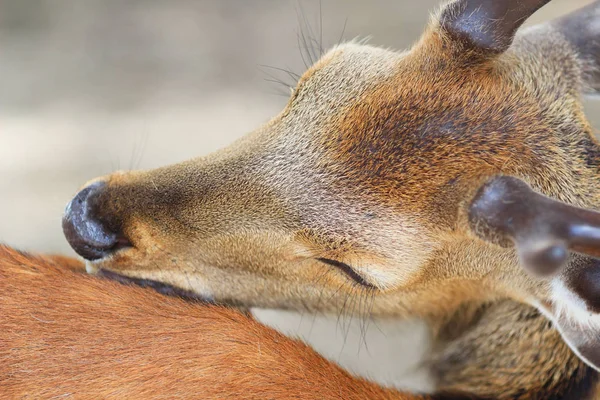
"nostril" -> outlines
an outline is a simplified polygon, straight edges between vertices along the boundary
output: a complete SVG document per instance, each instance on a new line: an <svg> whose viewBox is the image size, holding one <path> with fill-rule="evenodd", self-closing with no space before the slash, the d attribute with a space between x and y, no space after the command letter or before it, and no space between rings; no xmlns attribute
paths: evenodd
<svg viewBox="0 0 600 400"><path fill-rule="evenodd" d="M102 258L119 248L126 246L128 242L123 236L110 230L98 217L97 212L94 208L94 201L106 186L104 182L97 182L81 190L71 201L66 208L62 223L64 235L71 246L78 254L87 259L92 260Z"/></svg>

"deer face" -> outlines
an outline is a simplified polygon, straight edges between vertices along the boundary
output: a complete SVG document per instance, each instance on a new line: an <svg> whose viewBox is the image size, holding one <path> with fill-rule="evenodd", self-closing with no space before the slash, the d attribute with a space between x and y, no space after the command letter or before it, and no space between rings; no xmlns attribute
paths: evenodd
<svg viewBox="0 0 600 400"><path fill-rule="evenodd" d="M580 93L595 88L596 47L580 37L596 38L598 3L583 11L514 36L521 22L548 1L456 1L445 7L412 50L401 53L351 43L333 49L303 75L283 112L270 122L224 150L210 156L151 171L118 173L90 182L66 208L64 231L73 248L89 260L88 271L216 301L248 306L299 308L334 312L348 307L381 315L436 315L469 300L509 297L536 305L561 327L566 340L592 364L600 363L595 340L582 340L585 333L579 325L597 319L594 299L599 299L600 287L581 284L599 268L594 259L579 254L568 259L568 249L593 255L594 226L582 234L584 244L570 236L572 222L584 225L589 212L581 208L600 207L600 149L582 112ZM553 272L566 264L551 280L528 274L523 265L538 272ZM545 218L548 214L561 216L562 228Z"/></svg>

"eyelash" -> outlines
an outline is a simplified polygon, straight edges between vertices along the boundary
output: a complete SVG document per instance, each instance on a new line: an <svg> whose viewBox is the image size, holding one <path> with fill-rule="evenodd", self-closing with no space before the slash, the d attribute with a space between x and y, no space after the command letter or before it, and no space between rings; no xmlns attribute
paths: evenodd
<svg viewBox="0 0 600 400"><path fill-rule="evenodd" d="M285 87L286 91L277 93L288 97L295 91L298 82L301 76L293 71L287 69L271 66L265 65L261 65L262 71L266 76L265 81L274 83L278 85ZM278 77L277 74L284 74L285 78Z"/></svg>

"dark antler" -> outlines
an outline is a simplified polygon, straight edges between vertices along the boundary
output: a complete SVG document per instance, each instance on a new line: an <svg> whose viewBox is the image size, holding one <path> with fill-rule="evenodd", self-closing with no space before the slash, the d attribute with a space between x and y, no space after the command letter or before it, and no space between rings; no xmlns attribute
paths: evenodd
<svg viewBox="0 0 600 400"><path fill-rule="evenodd" d="M543 275L555 272L565 264L568 258L568 252L572 251L595 257L600 257L600 213L568 205L535 192L526 183L516 178L504 176L494 178L483 185L477 193L469 209L469 222L474 232L483 239L502 245L506 245L512 242L516 247L523 265L532 272Z"/></svg>
<svg viewBox="0 0 600 400"><path fill-rule="evenodd" d="M535 12L551 0L457 0L446 7L442 14L440 22L442 27L450 36L464 44L468 49L477 50L483 53L490 53L495 54L503 52L510 46L519 27Z"/></svg>

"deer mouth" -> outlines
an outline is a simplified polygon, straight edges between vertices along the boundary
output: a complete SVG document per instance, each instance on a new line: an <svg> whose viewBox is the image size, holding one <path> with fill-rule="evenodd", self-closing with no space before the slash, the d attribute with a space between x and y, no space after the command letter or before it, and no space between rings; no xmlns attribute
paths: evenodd
<svg viewBox="0 0 600 400"><path fill-rule="evenodd" d="M95 273L94 275L126 285L133 285L145 288L150 288L161 294L169 296L182 298L186 300L199 301L205 303L212 303L212 300L199 295L191 291L183 289L161 282L153 280L140 278L133 278L115 272L100 268Z"/></svg>

